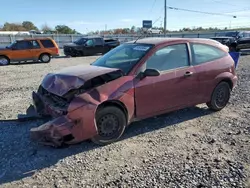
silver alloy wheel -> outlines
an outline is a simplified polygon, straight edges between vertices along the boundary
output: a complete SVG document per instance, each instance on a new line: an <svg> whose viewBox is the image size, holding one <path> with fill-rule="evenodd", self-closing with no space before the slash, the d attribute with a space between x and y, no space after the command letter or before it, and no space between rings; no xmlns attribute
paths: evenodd
<svg viewBox="0 0 250 188"><path fill-rule="evenodd" d="M43 62L48 62L50 58L49 55L45 54L41 56L43 57L41 58Z"/></svg>
<svg viewBox="0 0 250 188"><path fill-rule="evenodd" d="M0 57L0 65L8 65L8 59L4 57Z"/></svg>

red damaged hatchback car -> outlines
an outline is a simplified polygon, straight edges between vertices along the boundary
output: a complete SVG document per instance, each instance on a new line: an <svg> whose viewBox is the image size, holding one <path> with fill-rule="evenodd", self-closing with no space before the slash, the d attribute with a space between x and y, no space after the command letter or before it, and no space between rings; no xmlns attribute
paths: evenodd
<svg viewBox="0 0 250 188"><path fill-rule="evenodd" d="M230 97L230 93L236 84L237 78L235 71L234 62L228 52L228 48L214 40L206 39L160 38L147 38L122 44L98 59L90 65L83 65L66 68L56 73L51 73L45 76L37 92L33 92L33 102L37 113L41 115L49 115L54 119L38 127L31 129L31 138L41 143L57 147L63 144L74 144L89 139L98 144L108 144L118 140L123 133L127 125L134 121L150 117L203 103L206 103L210 109L217 111L223 109L227 104Z"/></svg>

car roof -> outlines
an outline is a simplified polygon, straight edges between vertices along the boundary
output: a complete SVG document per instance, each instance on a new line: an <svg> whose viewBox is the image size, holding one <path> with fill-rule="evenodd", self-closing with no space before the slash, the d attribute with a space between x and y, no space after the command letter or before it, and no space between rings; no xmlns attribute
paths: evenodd
<svg viewBox="0 0 250 188"><path fill-rule="evenodd" d="M21 39L17 39L17 41L21 41L26 40L26 41L33 40L54 40L52 38L48 37L45 37L41 38L27 38Z"/></svg>
<svg viewBox="0 0 250 188"><path fill-rule="evenodd" d="M226 36L218 36L216 37L212 37L209 39L229 39L227 38L231 39L229 38L234 39L234 37Z"/></svg>
<svg viewBox="0 0 250 188"><path fill-rule="evenodd" d="M150 44L157 45L165 44L173 42L198 42L208 44L217 44L217 41L211 40L213 39L197 38L173 38L155 37L147 37L149 38L145 38L137 40L136 43L146 44ZM135 41L136 40L127 42L128 43L134 43Z"/></svg>
<svg viewBox="0 0 250 188"><path fill-rule="evenodd" d="M90 39L95 38L104 38L100 36L83 36L82 38Z"/></svg>

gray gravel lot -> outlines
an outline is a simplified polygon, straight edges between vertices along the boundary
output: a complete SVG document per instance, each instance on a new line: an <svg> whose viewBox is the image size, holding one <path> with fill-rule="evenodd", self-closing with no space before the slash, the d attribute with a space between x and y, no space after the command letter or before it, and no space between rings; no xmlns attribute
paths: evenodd
<svg viewBox="0 0 250 188"><path fill-rule="evenodd" d="M201 105L138 122L132 124L127 130L121 141L103 147L99 147L87 141L80 144L61 149L55 149L35 144L29 140L29 129L43 123L42 121L18 122L8 122L3 120L15 119L18 113L24 113L31 102L31 92L37 88L44 75L63 67L91 62L98 57L71 58L53 59L50 64L12 65L0 68L0 166L0 187L112 187L228 187L250 187L250 64L250 56L242 56L238 68L239 80L237 86L233 92L229 105L220 112L213 113L207 109L205 105Z"/></svg>

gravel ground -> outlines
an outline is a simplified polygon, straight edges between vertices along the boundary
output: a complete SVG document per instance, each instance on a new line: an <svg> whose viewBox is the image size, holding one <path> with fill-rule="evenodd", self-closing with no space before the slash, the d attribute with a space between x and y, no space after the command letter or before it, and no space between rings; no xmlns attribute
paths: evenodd
<svg viewBox="0 0 250 188"><path fill-rule="evenodd" d="M250 123L249 119L250 105L250 56L243 56L237 70L239 79L237 87L233 92L229 105L220 112L213 113L207 109L205 105L201 105L138 122L132 124L127 130L121 141L103 147L99 147L87 141L80 144L61 149L56 149L35 144L29 140L29 129L43 123L42 121L18 122L5 120L15 119L18 113L24 113L31 102L31 92L36 89L46 73L68 66L91 62L98 57L54 59L49 64L15 65L0 67L0 133L0 187L112 187L230 187L250 187Z"/></svg>

